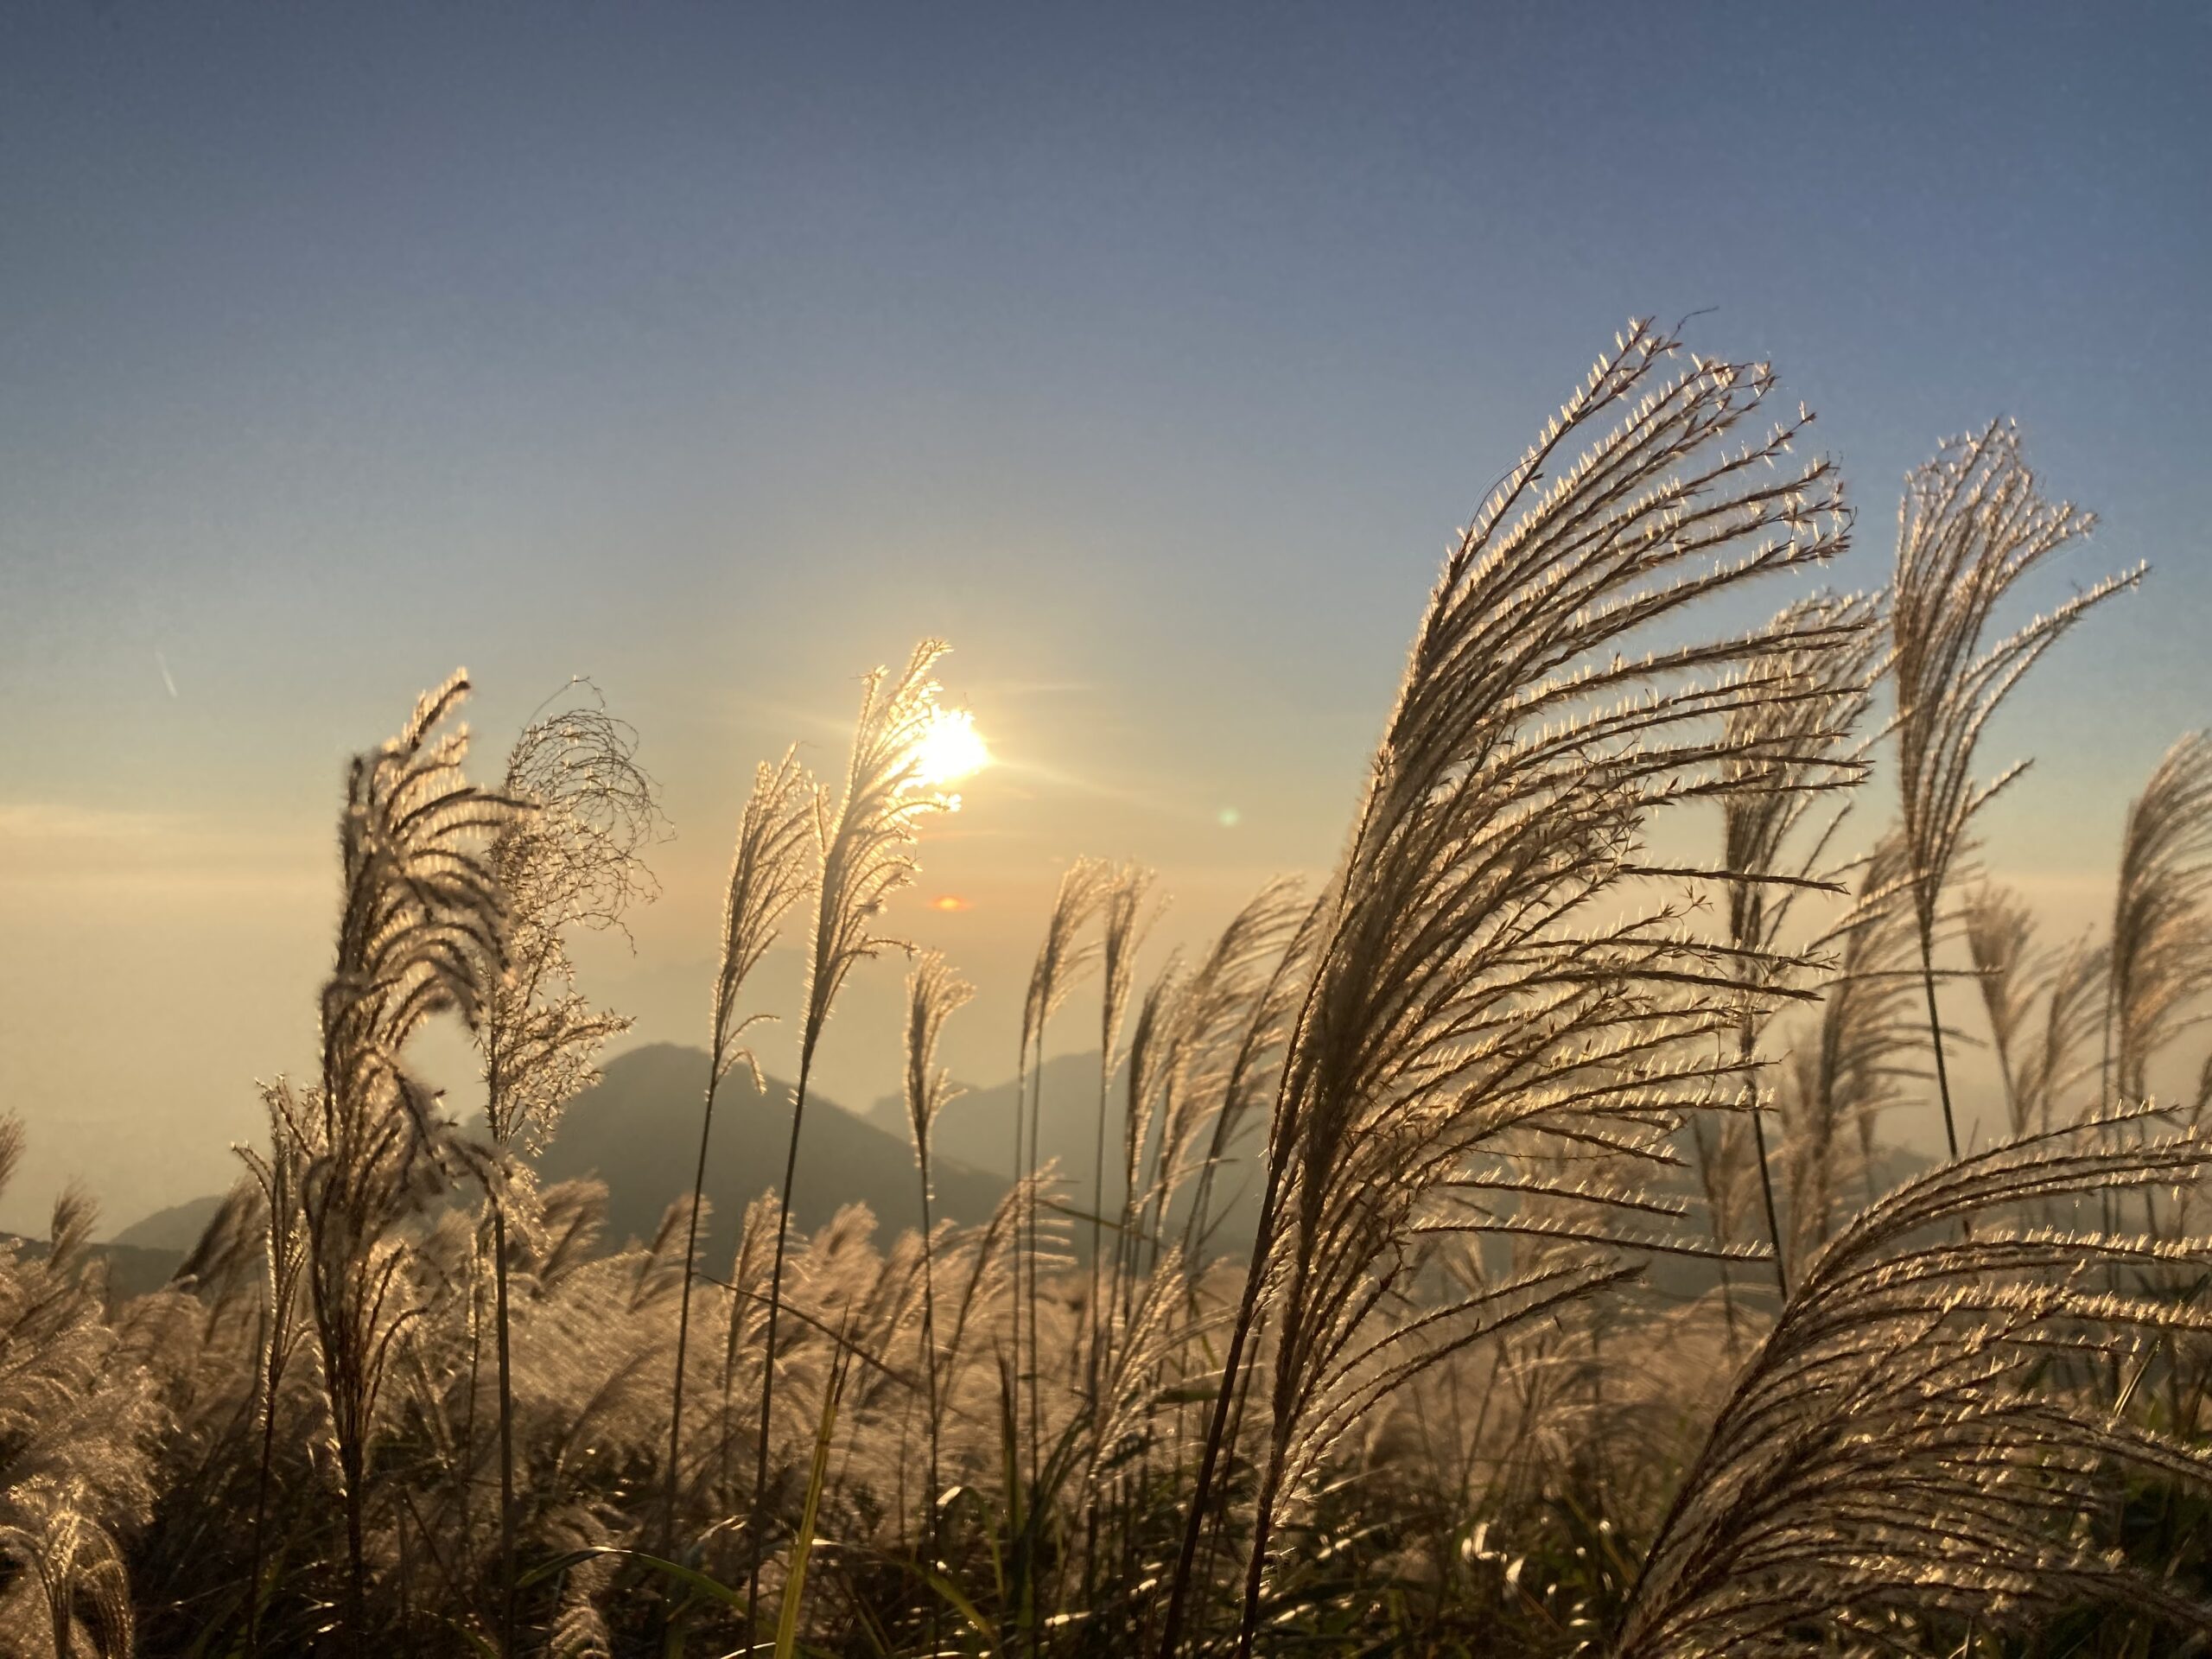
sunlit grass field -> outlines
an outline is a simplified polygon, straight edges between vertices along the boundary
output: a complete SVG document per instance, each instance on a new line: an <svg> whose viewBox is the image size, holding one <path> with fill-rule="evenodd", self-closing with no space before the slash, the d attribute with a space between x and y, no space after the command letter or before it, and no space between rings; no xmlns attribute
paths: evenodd
<svg viewBox="0 0 2212 1659"><path fill-rule="evenodd" d="M1708 357L1640 322L1603 353L1446 556L1326 879L1270 883L1213 940L1147 952L1161 897L1153 872L1107 856L1068 865L1026 987L995 1211L938 1213L932 1135L952 1090L938 1046L971 995L958 963L893 927L893 905L988 743L936 682L941 641L868 677L842 772L764 756L733 843L715 978L701 987L695 1186L645 1239L610 1236L604 1185L539 1178L537 1161L627 1020L598 1004L569 948L651 900L659 803L632 729L588 683L472 750L458 675L353 763L338 804L335 923L312 1074L265 1080L266 1133L175 1279L136 1297L111 1286L81 1198L57 1201L48 1243L0 1253L0 1646L10 1654L911 1655L2177 1653L2212 1628L2206 1547L2212 1245L2199 1205L2212 1077L2201 1019L2212 977L2212 746L2184 733L2131 800L2101 929L2057 938L1980 855L1981 810L2037 780L1983 734L2021 677L2079 671L2142 571L2104 575L2004 423L1944 444L1906 483L1893 545L1852 513L1807 412L1776 413L1767 366ZM841 1172L800 1157L816 1065L850 972L881 957L909 963L904 1093L918 1227L893 1236L859 1205L802 1233L777 1195L839 1193ZM1098 1058L1087 1182L1040 1156L1046 1046L1079 1016ZM775 1110L785 1156L757 1169L734 1251L703 1249L705 1173L728 1112ZM469 1090L433 1090L410 1045L436 1021L465 1027L482 1064ZM773 948L806 959L800 1007L767 1025L753 978ZM2073 597L2031 614L2018 588L2037 568L2064 574ZM1960 1095L1970 1064L1997 1102L1975 1134Z"/></svg>

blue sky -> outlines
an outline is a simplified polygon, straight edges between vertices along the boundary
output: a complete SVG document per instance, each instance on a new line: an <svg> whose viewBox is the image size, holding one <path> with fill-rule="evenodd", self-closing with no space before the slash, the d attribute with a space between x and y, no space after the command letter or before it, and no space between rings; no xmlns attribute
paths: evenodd
<svg viewBox="0 0 2212 1659"><path fill-rule="evenodd" d="M642 731L677 830L638 958L606 966L655 1036L693 1037L726 839L753 760L800 737L832 766L855 674L931 632L955 641L946 675L1008 759L929 851L923 887L975 901L933 937L996 990L955 1027L954 1059L984 1082L1010 1069L1012 987L1059 858L1090 851L1154 862L1194 929L1271 871L1326 865L1444 541L1628 315L1684 315L1700 350L1772 359L1850 479L1860 538L1842 586L1883 580L1900 476L1944 435L2012 414L2051 488L2097 509L2103 525L2031 599L2145 557L2153 575L2061 647L1992 736L1992 759L2040 758L1990 827L1990 863L2088 918L2130 791L2175 734L2212 720L2204 433L2212 13L2196 6L1096 9L558 4L22 6L0 12L0 1093L29 1121L35 1154L0 1218L20 1223L71 1172L93 1176L116 1219L224 1179L224 1142L252 1131L251 1078L309 1053L339 765L458 662L477 674L479 729L497 737L570 672L590 672ZM855 1101L887 1084L893 972L857 996L829 1080Z"/></svg>

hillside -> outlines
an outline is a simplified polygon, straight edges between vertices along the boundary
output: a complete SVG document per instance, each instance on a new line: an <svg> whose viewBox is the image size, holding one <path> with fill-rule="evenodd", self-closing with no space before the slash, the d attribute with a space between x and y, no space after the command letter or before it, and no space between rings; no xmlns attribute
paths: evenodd
<svg viewBox="0 0 2212 1659"><path fill-rule="evenodd" d="M220 1194L200 1197L158 1211L117 1233L111 1245L172 1253L180 1257L192 1250L222 1204Z"/></svg>
<svg viewBox="0 0 2212 1659"><path fill-rule="evenodd" d="M605 1064L601 1081L571 1103L557 1135L539 1160L540 1174L549 1181L595 1175L609 1186L608 1243L651 1235L669 1203L690 1191L696 1160L706 1057L702 1051L671 1043L630 1050ZM920 1223L918 1173L902 1123L894 1133L818 1095L810 1100L802 1136L793 1220L803 1231L818 1227L846 1203L868 1204L886 1239ZM713 1272L734 1247L738 1218L747 1201L780 1183L789 1141L790 1085L771 1077L765 1098L741 1069L725 1081L717 1101L705 1187L713 1211L702 1241L703 1260ZM986 1217L1007 1184L949 1155L934 1172L938 1214L964 1222Z"/></svg>
<svg viewBox="0 0 2212 1659"><path fill-rule="evenodd" d="M1042 1158L1058 1160L1062 1177L1076 1192L1090 1193L1096 1163L1098 1059L1096 1052L1055 1056L1044 1065L1039 1138ZM963 1090L945 1105L935 1126L934 1143L938 1157L1010 1176L1014 1154L1014 1116L1017 1084L1011 1079L988 1088L961 1085ZM887 1134L909 1138L903 1096L892 1094L878 1098L865 1120ZM1115 1095L1109 1104L1108 1168L1118 1169L1119 1151L1110 1138L1119 1135L1122 1077L1117 1072Z"/></svg>

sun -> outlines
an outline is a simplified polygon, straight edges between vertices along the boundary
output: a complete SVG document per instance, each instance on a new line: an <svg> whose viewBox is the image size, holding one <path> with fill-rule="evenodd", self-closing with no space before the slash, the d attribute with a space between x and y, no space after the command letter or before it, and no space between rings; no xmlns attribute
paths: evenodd
<svg viewBox="0 0 2212 1659"><path fill-rule="evenodd" d="M991 762L990 752L975 727L972 715L966 710L938 709L930 715L913 746L913 781L931 789L952 784L977 772Z"/></svg>

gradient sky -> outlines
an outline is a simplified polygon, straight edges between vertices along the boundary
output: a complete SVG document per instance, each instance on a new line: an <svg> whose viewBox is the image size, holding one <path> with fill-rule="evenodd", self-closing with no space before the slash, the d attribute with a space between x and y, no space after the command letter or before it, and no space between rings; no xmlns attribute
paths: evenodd
<svg viewBox="0 0 2212 1659"><path fill-rule="evenodd" d="M2212 11L2200 6L1047 8L119 4L0 10L0 1096L33 1137L0 1224L30 1228L61 1180L88 1181L115 1224L230 1180L228 1142L256 1131L252 1077L308 1066L335 892L331 827L344 755L390 733L417 691L465 662L487 753L566 676L588 672L641 732L675 827L635 957L593 951L589 988L640 1013L640 1036L698 1041L728 840L753 761L796 738L834 771L861 671L932 632L956 643L944 677L1007 760L931 837L908 923L987 987L949 1037L955 1067L982 1083L1009 1072L1020 975L1059 862L1088 851L1158 865L1187 938L1272 871L1326 866L1444 543L1628 315L1683 315L1700 349L1772 359L1852 480L1860 538L1841 586L1884 579L1900 475L1947 433L2014 415L2050 488L2096 508L2103 526L2032 598L2147 558L2151 585L2094 616L2015 700L1988 753L2041 759L1988 826L1989 861L2075 924L2101 906L2125 798L2176 734L2212 720L2204 298L2212 263ZM857 1105L893 1084L898 969L859 981L825 1051L828 1090Z"/></svg>

